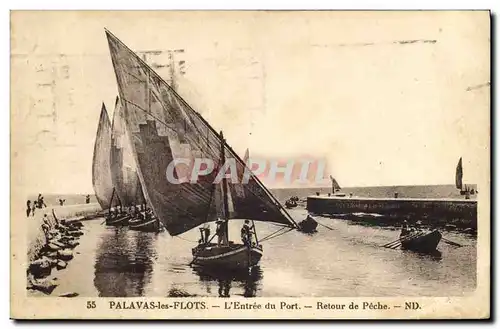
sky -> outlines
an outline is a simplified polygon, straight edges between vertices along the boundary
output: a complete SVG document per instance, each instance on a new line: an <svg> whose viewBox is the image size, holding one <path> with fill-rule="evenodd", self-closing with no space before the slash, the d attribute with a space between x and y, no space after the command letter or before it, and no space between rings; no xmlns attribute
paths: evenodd
<svg viewBox="0 0 500 329"><path fill-rule="evenodd" d="M306 157L328 159L327 171L343 186L454 184L455 166L462 156L465 183L479 183L489 179L490 93L490 52L489 17L487 12L127 12L45 12L13 12L11 18L11 146L12 185L27 193L92 193L91 169L94 143L101 106L104 101L111 118L117 87L104 29L108 29L135 51L161 50L161 55L147 58L148 63L168 64L167 50L184 49L175 58L185 61L183 75L177 77L179 93L218 130L223 130L228 143L241 155L249 148L251 156L284 159ZM169 70L163 67L158 73L168 79Z"/></svg>

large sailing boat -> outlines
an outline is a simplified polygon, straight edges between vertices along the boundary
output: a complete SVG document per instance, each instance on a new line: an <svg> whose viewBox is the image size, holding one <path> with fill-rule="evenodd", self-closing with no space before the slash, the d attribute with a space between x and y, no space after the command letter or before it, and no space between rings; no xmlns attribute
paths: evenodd
<svg viewBox="0 0 500 329"><path fill-rule="evenodd" d="M473 195L478 192L462 183L463 175L462 157L460 157L459 161L456 168L455 184L457 189L459 189L461 195L465 195L467 198L469 195Z"/></svg>
<svg viewBox="0 0 500 329"><path fill-rule="evenodd" d="M127 207L135 205L140 205L144 203L144 199L137 171L137 165L134 158L132 148L130 144L124 115L122 107L118 96L116 99L112 127L111 160L111 164L113 183L117 195L123 206Z"/></svg>
<svg viewBox="0 0 500 329"><path fill-rule="evenodd" d="M100 117L95 141L94 148L92 168L92 183L97 200L102 209L107 209L112 206L112 202L115 202L113 195L114 193L113 188L110 159L111 137L111 126L106 108L103 102Z"/></svg>
<svg viewBox="0 0 500 329"><path fill-rule="evenodd" d="M197 158L212 159L214 166L223 172L234 165L240 178L247 166L213 127L166 83L163 79L140 58L111 33L106 31L109 47L132 146L138 167L138 171L145 198L170 235L175 236L188 231L202 224L215 221L221 222L222 232L218 235L223 237L222 241L216 245L206 241L193 249L193 263L201 265L221 265L238 268L251 266L258 262L262 253L262 247L257 239L251 244L245 245L229 241L228 232L228 221L234 219L244 219L273 223L282 227L273 236L284 233L283 230L297 228L297 224L257 177L250 172L248 183L236 182L225 177L217 183L218 170L210 172L199 179L187 180L192 168L171 165L177 161L187 161L191 163Z"/></svg>
<svg viewBox="0 0 500 329"><path fill-rule="evenodd" d="M123 213L112 220L112 225L128 225L130 229L135 230L149 232L159 232L161 229L158 218L151 212L150 208L146 206L141 184L138 175L137 168L125 120L124 112L118 96L115 103L115 109L113 117L111 157L112 165L113 182L120 204ZM123 209L128 209L128 211L123 211Z"/></svg>

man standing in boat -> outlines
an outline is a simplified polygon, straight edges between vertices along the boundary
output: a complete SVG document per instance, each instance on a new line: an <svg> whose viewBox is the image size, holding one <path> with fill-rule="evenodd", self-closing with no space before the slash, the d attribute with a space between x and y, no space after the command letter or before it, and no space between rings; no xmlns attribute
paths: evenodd
<svg viewBox="0 0 500 329"><path fill-rule="evenodd" d="M225 245L229 244L228 243L226 234L227 230L226 228L227 226L227 222L222 219L218 218L216 222L216 234L218 237L218 246Z"/></svg>
<svg viewBox="0 0 500 329"><path fill-rule="evenodd" d="M241 230L241 237L243 244L247 246L247 247L251 247L252 243L252 233L253 227L250 226L250 222L249 220L245 220L245 222Z"/></svg>
<svg viewBox="0 0 500 329"><path fill-rule="evenodd" d="M206 223L201 227L199 228L201 236L201 238L199 242L201 244L206 244L209 242L210 234L210 227L208 223Z"/></svg>
<svg viewBox="0 0 500 329"><path fill-rule="evenodd" d="M401 236L405 236L409 234L410 232L410 230L407 220L404 220L401 230Z"/></svg>

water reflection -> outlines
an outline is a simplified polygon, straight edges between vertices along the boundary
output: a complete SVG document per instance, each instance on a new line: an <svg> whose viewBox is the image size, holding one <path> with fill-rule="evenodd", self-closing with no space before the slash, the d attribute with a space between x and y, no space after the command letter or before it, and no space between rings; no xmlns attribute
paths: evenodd
<svg viewBox="0 0 500 329"><path fill-rule="evenodd" d="M230 292L232 287L235 286L243 289L243 294L239 294L245 297L255 297L260 287L260 282L263 277L262 269L258 266L255 266L250 270L228 270L206 267L194 267L193 272L198 275L201 283L206 285L207 293L211 292L210 283L214 282L218 284L218 297L231 297Z"/></svg>
<svg viewBox="0 0 500 329"><path fill-rule="evenodd" d="M132 231L125 227L116 228L114 227L108 227L106 233L102 236L97 249L96 261L94 266L95 270L94 284L99 293L99 297L132 297L143 296L145 286L150 282L153 269L153 261L156 257L156 253L154 249L154 241L156 238L156 234Z"/></svg>

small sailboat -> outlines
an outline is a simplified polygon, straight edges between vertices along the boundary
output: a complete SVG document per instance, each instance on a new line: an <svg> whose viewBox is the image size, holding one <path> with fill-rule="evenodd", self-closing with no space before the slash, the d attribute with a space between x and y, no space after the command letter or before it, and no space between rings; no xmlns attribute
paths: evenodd
<svg viewBox="0 0 500 329"><path fill-rule="evenodd" d="M471 194L472 195L473 195L477 193L475 190L464 184L463 184L462 180L463 178L463 174L462 157L460 157L459 161L456 168L456 173L455 180L456 188L460 190L460 194L465 196L467 200Z"/></svg>
<svg viewBox="0 0 500 329"><path fill-rule="evenodd" d="M101 109L100 117L94 146L92 169L92 183L97 200L102 209L107 209L116 204L116 200L112 205L113 199L113 188L110 159L111 139L111 126L106 108L103 102Z"/></svg>
<svg viewBox="0 0 500 329"><path fill-rule="evenodd" d="M217 133L213 127L165 82L162 78L131 50L108 31L106 31L112 61L124 110L127 127L145 199L168 233L173 236L177 236L203 224L215 221L219 223L218 237L224 237L216 244L206 240L194 247L192 264L208 266L222 266L229 268L247 268L258 263L263 253L262 241L257 238L255 226L245 228L245 233L252 233L252 241L245 240L244 243L235 243L229 240L228 231L228 221L238 219L243 219L249 221L261 221L275 224L280 227L278 231L273 233L274 237L298 227L283 207L254 174L249 171L248 182L228 180L224 173L229 169L236 168L238 177L242 177L247 168L245 163L226 142L221 133ZM178 160L191 163L200 158L212 160L216 169L198 177L192 177L192 169L174 165ZM219 172L223 173L220 180Z"/></svg>
<svg viewBox="0 0 500 329"><path fill-rule="evenodd" d="M341 193L341 188L337 181L334 177L330 175L330 177L332 184L332 195L336 197L344 197L346 196L345 193Z"/></svg>

